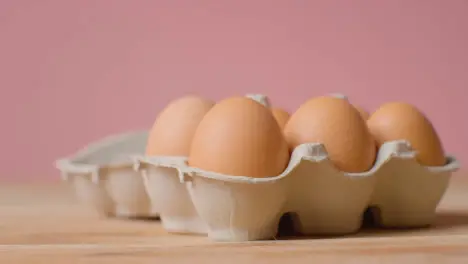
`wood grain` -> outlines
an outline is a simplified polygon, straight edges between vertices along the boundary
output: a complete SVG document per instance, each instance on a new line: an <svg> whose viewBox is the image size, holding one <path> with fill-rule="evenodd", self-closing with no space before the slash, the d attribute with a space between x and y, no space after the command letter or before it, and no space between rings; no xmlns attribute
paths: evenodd
<svg viewBox="0 0 468 264"><path fill-rule="evenodd" d="M320 263L395 263L399 261L421 263L468 263L468 177L458 174L453 177L450 187L440 205L436 224L430 228L414 230L365 230L356 235L337 238L300 238L292 240L265 241L242 243L214 243L202 236L169 235L165 232L158 221L142 220L104 219L75 201L73 193L64 185L4 185L0 187L0 263L128 263L132 261L138 263L154 263L159 260L163 263L239 263L284 263L290 261L297 263L309 263L314 260Z"/></svg>

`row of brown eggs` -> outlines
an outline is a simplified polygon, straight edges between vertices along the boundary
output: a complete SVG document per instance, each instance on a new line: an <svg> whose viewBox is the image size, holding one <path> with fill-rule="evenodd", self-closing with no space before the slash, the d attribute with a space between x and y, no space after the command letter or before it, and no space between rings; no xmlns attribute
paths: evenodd
<svg viewBox="0 0 468 264"><path fill-rule="evenodd" d="M152 156L187 156L189 165L205 170L231 175L238 175L254 177L269 177L278 175L283 172L289 161L292 150L299 145L305 143L320 143L324 145L330 159L338 170L349 172L363 172L372 168L379 147L385 142L403 139L409 141L417 153L417 160L424 166L440 166L445 164L445 155L439 138L431 123L423 113L410 104L399 102L386 103L370 115L360 107L352 105L348 100L332 96L323 96L311 98L304 103L292 114L278 108L270 108L248 97L232 97L216 102L195 96L187 96L173 101L159 114L150 132L146 154Z"/></svg>

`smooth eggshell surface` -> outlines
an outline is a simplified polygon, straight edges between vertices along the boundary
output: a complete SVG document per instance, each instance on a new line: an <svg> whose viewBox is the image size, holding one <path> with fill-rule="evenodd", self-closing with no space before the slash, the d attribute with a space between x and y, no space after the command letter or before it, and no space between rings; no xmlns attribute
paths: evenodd
<svg viewBox="0 0 468 264"><path fill-rule="evenodd" d="M440 140L433 126L426 116L415 107L409 104L401 102L394 102L385 104L372 114L367 122L369 129L379 146L388 141L397 140L407 140L416 152L416 158L420 164L428 166L441 166L445 164L445 154Z"/></svg>
<svg viewBox="0 0 468 264"><path fill-rule="evenodd" d="M283 134L270 109L255 101L245 97L232 97L224 100L215 105L205 116L198 127L193 140L188 162L190 166L205 170L234 176L265 177L277 176L283 172L289 161L289 151Z"/></svg>
<svg viewBox="0 0 468 264"><path fill-rule="evenodd" d="M284 128L290 117L290 114L286 111L282 109L278 108L272 108L272 112L281 129L285 129Z"/></svg>
<svg viewBox="0 0 468 264"><path fill-rule="evenodd" d="M363 172L369 170L373 165L376 155L376 148L375 143L367 128L366 124L360 114L347 100L343 100L339 98L326 96L313 98L301 105L297 111L291 115L284 132L290 148L292 149L303 143L319 143L323 144L329 156L329 158L339 170L347 172Z"/></svg>
<svg viewBox="0 0 468 264"><path fill-rule="evenodd" d="M354 105L354 106L356 109L360 114L363 120L368 120L369 116L370 116L369 112L365 110L365 109L360 106Z"/></svg>
<svg viewBox="0 0 468 264"><path fill-rule="evenodd" d="M198 125L204 116L213 106L214 102L210 100L196 96L186 96L171 102L158 116L151 129L148 139L146 154L150 156L188 156L193 136Z"/></svg>

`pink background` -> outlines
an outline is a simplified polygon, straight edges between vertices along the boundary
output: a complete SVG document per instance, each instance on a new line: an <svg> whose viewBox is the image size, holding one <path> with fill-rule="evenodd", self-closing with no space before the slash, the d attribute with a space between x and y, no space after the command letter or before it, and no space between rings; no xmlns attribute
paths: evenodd
<svg viewBox="0 0 468 264"><path fill-rule="evenodd" d="M158 112L169 100L189 92L194 92L217 99L231 95L258 92L269 94L274 104L293 110L309 97L331 92L347 93L353 102L372 110L385 101L403 100L416 104L430 117L438 130L447 151L457 155L464 165L468 160L468 134L466 90L468 83L468 0L435 1L418 0L378 1L214 1L120 1L2 0L0 4L0 115L1 125L0 180L54 180L59 178L52 161L70 153L87 143L112 133L149 127Z"/></svg>

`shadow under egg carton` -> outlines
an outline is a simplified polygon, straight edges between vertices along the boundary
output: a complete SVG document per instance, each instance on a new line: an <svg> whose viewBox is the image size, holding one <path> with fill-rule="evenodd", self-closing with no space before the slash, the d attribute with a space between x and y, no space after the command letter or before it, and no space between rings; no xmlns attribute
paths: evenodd
<svg viewBox="0 0 468 264"><path fill-rule="evenodd" d="M140 173L133 169L133 162L132 155L144 155L148 135L148 131L140 131L110 136L90 144L73 155L56 161L56 166L61 172L63 180L70 183L74 189L77 196L81 201L93 207L100 213L107 216L128 217L156 217L157 213L153 209L143 183Z"/></svg>
<svg viewBox="0 0 468 264"><path fill-rule="evenodd" d="M289 165L281 175L268 178L255 178L240 176L230 176L189 167L185 157L135 157L135 169L142 172L145 182L145 186L152 202L158 203L157 208L164 226L169 232L182 233L207 233L211 239L219 241L244 241L270 239L276 236L280 220L283 215L293 216L294 228L297 232L306 235L343 235L357 232L361 227L364 212L370 207L374 213L379 214L375 218L376 224L381 227L421 227L429 225L434 221L436 208L447 188L451 173L459 168L457 160L453 156L448 156L446 165L439 167L424 167L416 161L414 152L407 141L393 141L385 144L380 148L375 164L371 170L361 173L346 173L338 171L327 157L326 149L320 144L304 144L297 147L293 152Z"/></svg>

